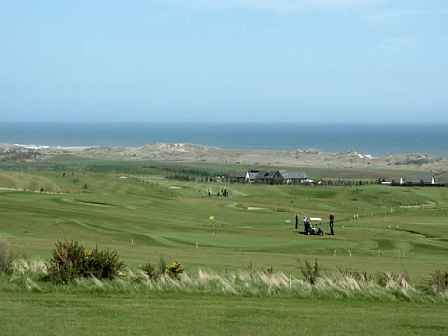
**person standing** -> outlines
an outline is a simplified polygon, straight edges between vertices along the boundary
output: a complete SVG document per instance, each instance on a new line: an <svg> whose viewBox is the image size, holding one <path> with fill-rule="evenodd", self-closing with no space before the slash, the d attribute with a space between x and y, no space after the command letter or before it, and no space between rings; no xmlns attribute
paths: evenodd
<svg viewBox="0 0 448 336"><path fill-rule="evenodd" d="M299 219L298 214L296 214L295 219L295 228L296 232L298 229L298 225Z"/></svg>
<svg viewBox="0 0 448 336"><path fill-rule="evenodd" d="M307 216L304 217L305 233L306 235L310 235L311 233L311 225L310 218Z"/></svg>
<svg viewBox="0 0 448 336"><path fill-rule="evenodd" d="M330 225L330 234L333 235L334 235L334 223L335 219L334 214L330 214L329 218L330 220L329 227Z"/></svg>

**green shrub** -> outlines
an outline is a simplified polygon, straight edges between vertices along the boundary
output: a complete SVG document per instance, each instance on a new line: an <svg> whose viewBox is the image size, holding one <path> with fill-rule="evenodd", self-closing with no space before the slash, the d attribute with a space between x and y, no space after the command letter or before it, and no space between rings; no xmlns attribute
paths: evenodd
<svg viewBox="0 0 448 336"><path fill-rule="evenodd" d="M57 242L51 259L48 264L48 278L55 283L66 283L78 278L95 277L99 279L112 279L118 276L120 271L124 269L124 265L119 259L118 253L113 250L99 250L97 247L91 250L87 249L76 241L65 241L63 242Z"/></svg>
<svg viewBox="0 0 448 336"><path fill-rule="evenodd" d="M68 241L60 242L58 241L55 245L51 258L48 265L48 276L51 281L58 283L66 283L75 279L87 276L85 273L87 266L86 249L76 241Z"/></svg>
<svg viewBox="0 0 448 336"><path fill-rule="evenodd" d="M0 273L7 273L11 271L12 262L13 260L10 249L9 245L6 241L0 240Z"/></svg>
<svg viewBox="0 0 448 336"><path fill-rule="evenodd" d="M443 292L448 290L448 272L437 270L431 276L431 286L434 292L438 293Z"/></svg>
<svg viewBox="0 0 448 336"><path fill-rule="evenodd" d="M87 250L87 272L89 276L93 276L99 279L112 279L118 276L119 274L125 267L124 263L120 261L118 253L116 250L99 250L97 246L96 248L91 251Z"/></svg>
<svg viewBox="0 0 448 336"><path fill-rule="evenodd" d="M315 259L314 264L312 264L308 261L306 260L300 268L300 269L305 280L311 284L314 285L319 277L321 277L319 264L318 263Z"/></svg>
<svg viewBox="0 0 448 336"><path fill-rule="evenodd" d="M180 275L185 271L182 265L176 261L174 261L169 264L162 258L160 258L159 264L157 268L152 264L148 263L142 266L141 269L151 280L158 280L161 276L166 275L174 279L179 279Z"/></svg>
<svg viewBox="0 0 448 336"><path fill-rule="evenodd" d="M157 280L160 276L160 271L150 263L147 263L141 267L141 270L152 280Z"/></svg>
<svg viewBox="0 0 448 336"><path fill-rule="evenodd" d="M180 275L184 272L184 269L182 265L176 261L172 261L166 268L166 273L171 277L175 279L179 279Z"/></svg>

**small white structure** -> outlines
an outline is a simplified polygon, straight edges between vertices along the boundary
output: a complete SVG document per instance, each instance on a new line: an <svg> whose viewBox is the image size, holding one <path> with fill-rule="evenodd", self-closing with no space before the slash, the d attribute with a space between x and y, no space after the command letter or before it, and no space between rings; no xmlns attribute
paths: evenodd
<svg viewBox="0 0 448 336"><path fill-rule="evenodd" d="M386 180L384 179L380 180L383 185L406 186L444 186L444 184L439 183L436 178L436 175L433 175L421 173L416 175L408 176L401 176L399 180L392 180L394 179Z"/></svg>
<svg viewBox="0 0 448 336"><path fill-rule="evenodd" d="M247 171L245 177L245 182L248 183L254 183L257 177L260 172L255 170L249 170L251 171Z"/></svg>

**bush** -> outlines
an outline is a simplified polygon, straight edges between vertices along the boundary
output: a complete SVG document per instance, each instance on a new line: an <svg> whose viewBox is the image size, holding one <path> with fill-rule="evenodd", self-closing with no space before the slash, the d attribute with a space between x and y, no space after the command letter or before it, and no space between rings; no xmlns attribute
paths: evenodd
<svg viewBox="0 0 448 336"><path fill-rule="evenodd" d="M141 267L141 270L152 280L156 280L160 277L160 273L151 263L147 263Z"/></svg>
<svg viewBox="0 0 448 336"><path fill-rule="evenodd" d="M438 293L443 292L448 290L448 272L445 272L438 270L432 274L431 279L431 286L434 292Z"/></svg>
<svg viewBox="0 0 448 336"><path fill-rule="evenodd" d="M180 275L185 271L182 265L176 261L174 261L167 265L164 259L160 258L159 264L157 268L150 263L148 263L142 266L141 269L151 280L158 280L161 276L166 275L174 279L179 279Z"/></svg>
<svg viewBox="0 0 448 336"><path fill-rule="evenodd" d="M168 265L166 269L166 273L171 277L177 279L178 279L180 275L184 272L184 269L182 265L176 261L173 261Z"/></svg>
<svg viewBox="0 0 448 336"><path fill-rule="evenodd" d="M96 248L90 251L87 251L87 273L91 276L93 276L99 279L112 279L118 276L119 274L125 267L124 263L120 261L118 253L116 250L99 250L97 246Z"/></svg>
<svg viewBox="0 0 448 336"><path fill-rule="evenodd" d="M305 280L311 284L312 285L316 284L317 279L321 277L319 264L318 263L316 259L313 264L307 261L304 262L300 269Z"/></svg>
<svg viewBox="0 0 448 336"><path fill-rule="evenodd" d="M7 273L11 271L12 262L13 260L10 249L9 245L6 241L0 240L0 273Z"/></svg>
<svg viewBox="0 0 448 336"><path fill-rule="evenodd" d="M99 279L112 279L118 276L120 271L124 269L124 265L119 259L118 253L113 250L100 250L96 247L94 250L87 249L76 241L65 241L56 243L53 255L48 264L48 278L52 281L58 283L66 283L79 278L95 277Z"/></svg>

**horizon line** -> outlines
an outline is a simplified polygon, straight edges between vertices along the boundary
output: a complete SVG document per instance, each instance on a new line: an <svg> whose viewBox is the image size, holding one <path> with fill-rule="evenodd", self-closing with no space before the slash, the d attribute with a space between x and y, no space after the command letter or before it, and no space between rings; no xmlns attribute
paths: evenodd
<svg viewBox="0 0 448 336"><path fill-rule="evenodd" d="M409 126L411 125L416 126L420 125L431 126L435 126L448 125L448 121L422 121L408 121L404 122L400 121L384 121L380 122L364 121L351 121L347 122L331 121L322 122L320 121L239 121L175 121L0 121L0 124L47 124L70 125L115 125L119 124L138 125L208 125L288 125L356 125L389 126Z"/></svg>

